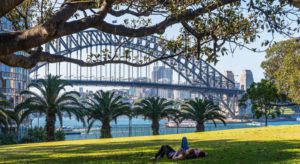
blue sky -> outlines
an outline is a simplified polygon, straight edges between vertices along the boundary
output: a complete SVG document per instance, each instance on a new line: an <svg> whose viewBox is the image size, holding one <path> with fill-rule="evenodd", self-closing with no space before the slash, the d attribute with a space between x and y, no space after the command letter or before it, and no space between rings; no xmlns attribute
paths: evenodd
<svg viewBox="0 0 300 164"><path fill-rule="evenodd" d="M219 61L214 67L219 71L222 73L227 70L233 71L233 72L235 76L235 80L239 82L240 80L240 75L243 69L250 69L252 72L254 77L254 81L257 82L264 78L264 71L260 66L261 62L265 60L265 53L263 52L254 52L249 50L245 48L236 48L236 50L232 53L229 52L228 55L223 56L219 57ZM255 48L262 50L264 50L268 47L262 47L261 44L264 40L272 40L272 34L265 32L260 33L261 39L259 39L254 42L249 44L248 47ZM180 26L178 25L173 25L166 30L165 35L169 38L173 38L179 34L179 30ZM280 41L288 39L288 38L282 35L276 34L274 34L274 41ZM229 49L229 45L225 47Z"/></svg>

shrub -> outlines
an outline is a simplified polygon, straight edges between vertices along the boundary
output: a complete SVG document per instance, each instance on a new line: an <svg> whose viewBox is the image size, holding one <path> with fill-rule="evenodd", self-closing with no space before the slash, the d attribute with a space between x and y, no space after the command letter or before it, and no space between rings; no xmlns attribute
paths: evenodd
<svg viewBox="0 0 300 164"><path fill-rule="evenodd" d="M61 130L57 131L55 133L55 140L58 141L64 141L65 139L65 133Z"/></svg>
<svg viewBox="0 0 300 164"><path fill-rule="evenodd" d="M4 133L0 134L0 145L4 145L15 144L17 143L17 139L15 134L14 132L10 132L8 133Z"/></svg>
<svg viewBox="0 0 300 164"><path fill-rule="evenodd" d="M46 140L46 132L44 128L40 127L36 127L32 129L30 129L28 130L28 134L20 140L20 143L28 143L45 142ZM63 131L59 131L55 132L55 140L58 141L64 141L65 139L65 135Z"/></svg>
<svg viewBox="0 0 300 164"><path fill-rule="evenodd" d="M45 128L39 127L35 127L32 129L33 128L28 129L28 134L20 140L20 143L29 143L44 142L46 138L46 133L44 129Z"/></svg>

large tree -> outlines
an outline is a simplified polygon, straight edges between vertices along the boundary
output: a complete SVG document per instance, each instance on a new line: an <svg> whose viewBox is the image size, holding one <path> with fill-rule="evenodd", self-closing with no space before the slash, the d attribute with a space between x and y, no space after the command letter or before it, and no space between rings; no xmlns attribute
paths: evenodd
<svg viewBox="0 0 300 164"><path fill-rule="evenodd" d="M226 125L225 118L226 120L226 117L222 115L222 111L219 106L215 105L214 102L206 99L201 99L195 98L197 99L192 99L183 103L181 106L182 113L182 117L185 119L189 119L193 120L197 122L196 128L196 132L201 132L205 131L205 127L204 123L208 121L212 121L216 127L216 123L215 120L219 120L220 121L225 125Z"/></svg>
<svg viewBox="0 0 300 164"><path fill-rule="evenodd" d="M172 115L173 115L178 112L176 111L178 110L174 109L173 108L174 101L170 101L164 98L156 97L147 97L149 98L145 98L140 101L135 103L135 105L134 109L137 116L144 116L144 119L148 119L152 121L152 125L151 126L153 134L154 135L159 135L159 122L161 119L168 118Z"/></svg>
<svg viewBox="0 0 300 164"><path fill-rule="evenodd" d="M18 141L19 139L19 130L20 126L23 122L24 121L28 118L29 114L27 113L22 112L24 111L17 110L16 108L13 110L7 110L7 112L6 112L8 116L9 116L8 121L12 126L15 125L16 129L15 127L15 131L16 135Z"/></svg>
<svg viewBox="0 0 300 164"><path fill-rule="evenodd" d="M270 81L263 79L262 78L261 82L253 83L251 84L250 88L247 89L246 92L239 101L239 106L244 108L247 107L246 101L250 100L251 102L251 109L253 113L253 116L258 119L262 117L265 119L265 126L269 125L268 124L268 119L269 117L274 118L280 115L280 109L279 107L283 105L284 107L286 100L287 102L286 95L278 93L278 91L274 84Z"/></svg>
<svg viewBox="0 0 300 164"><path fill-rule="evenodd" d="M77 91L65 91L66 86L73 86L69 82L61 79L57 76L48 75L48 79L41 79L36 82L38 83L31 83L28 85L28 89L34 89L38 91L37 93L33 90L25 90L20 93L29 97L25 101L19 104L14 108L18 114L20 111L24 112L23 115L27 115L38 112L46 114L46 122L45 126L47 134L46 141L54 141L56 117L59 119L61 127L63 124L63 112L68 114L71 119L72 115L76 117L76 119L81 121L85 124L84 117L85 113L82 105L80 105L77 99L80 95Z"/></svg>
<svg viewBox="0 0 300 164"><path fill-rule="evenodd" d="M291 40L282 41L272 45L266 52L266 61L262 62L261 67L265 70L268 77L275 82L276 87L278 88L280 92L284 93L295 103L300 104L300 43L299 39L289 39Z"/></svg>
<svg viewBox="0 0 300 164"><path fill-rule="evenodd" d="M0 128L4 128L4 131L7 132L9 124L8 120L9 118L9 116L7 112L9 111L8 108L11 108L11 104L10 102L6 100L6 96L1 93L0 94Z"/></svg>
<svg viewBox="0 0 300 164"><path fill-rule="evenodd" d="M87 111L88 121L88 132L89 132L93 125L95 121L99 120L101 123L101 131L100 129L101 134L100 138L110 138L112 137L111 133L111 129L110 122L114 120L115 121L117 121L117 118L123 115L130 115L133 113L130 109L130 104L121 100L123 96L115 96L114 92L107 91L105 92L101 90L94 93L94 94L92 99L87 102L88 106L87 108L88 112Z"/></svg>
<svg viewBox="0 0 300 164"><path fill-rule="evenodd" d="M185 53L187 58L198 59L204 55L208 61L217 62L217 57L225 54L229 51L224 47L224 43L234 43L238 46L245 46L245 44L255 41L261 31L265 31L282 34L290 36L299 29L299 0L243 0L211 0L207 1L201 0L118 0L11 0L0 0L0 17L5 18L13 23L14 32L0 33L0 61L8 65L26 68L32 68L39 62L47 62L52 63L66 61L78 64L84 66L90 66L111 63L121 63L130 64L134 66L142 66L152 63L154 59L145 59L142 64L140 61L128 61L127 58L119 58L112 57L108 60L102 60L102 55L91 55L91 58L101 58L101 59L94 59L89 62L70 58L44 52L41 48L36 49L32 49L57 38L91 28L104 32L133 38L147 36L154 34L163 34L168 27L179 23L183 29L176 39L164 44L164 50L176 53L166 57L164 52L156 61L164 59ZM120 24L113 24L109 22L117 18L124 21ZM15 54L19 51L26 51L30 55L23 56ZM124 19L130 16L130 20ZM154 22L150 18L155 18ZM293 22L295 26L290 26ZM265 41L265 45L270 41ZM118 54L125 56L125 54Z"/></svg>

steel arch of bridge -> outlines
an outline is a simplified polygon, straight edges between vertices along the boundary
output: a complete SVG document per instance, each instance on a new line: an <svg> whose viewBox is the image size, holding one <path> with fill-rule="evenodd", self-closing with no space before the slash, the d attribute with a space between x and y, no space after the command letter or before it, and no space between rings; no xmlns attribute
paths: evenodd
<svg viewBox="0 0 300 164"><path fill-rule="evenodd" d="M187 85L164 84L149 82L143 83L136 81L117 81L109 80L111 81L99 80L81 80L82 74L76 79L67 79L71 82L78 85L112 85L144 87L166 88L180 89L178 90L187 89L197 91L204 95L208 94L214 94L224 106L228 109L232 116L235 115L234 106L236 105L232 102L232 98L236 99L237 96L243 93L243 91L235 89L235 85L233 81L230 80L205 61L201 59L197 60L186 60L182 54L173 58L160 61L171 68L187 81ZM152 36L135 38L130 39L126 37L109 34L96 30L88 30L58 38L44 45L45 50L60 55L70 55L74 52L80 52L80 57L82 54L82 50L97 46L111 46L118 47L122 42L122 47L138 51L150 56L153 59L158 58L164 51L164 47L158 43L162 40L156 36ZM33 73L44 66L49 68L48 63L40 63L29 72ZM166 51L167 52L166 56L170 55L174 52ZM150 55L149 52L153 52Z"/></svg>

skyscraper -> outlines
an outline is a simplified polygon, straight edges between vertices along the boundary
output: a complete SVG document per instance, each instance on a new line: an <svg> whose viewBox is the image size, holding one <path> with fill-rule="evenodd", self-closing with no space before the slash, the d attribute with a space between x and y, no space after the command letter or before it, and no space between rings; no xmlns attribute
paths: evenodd
<svg viewBox="0 0 300 164"><path fill-rule="evenodd" d="M235 80L234 75L232 71L225 71L224 70L223 75L233 82L235 82Z"/></svg>
<svg viewBox="0 0 300 164"><path fill-rule="evenodd" d="M167 83L171 83L172 79L172 69L170 68L166 68L163 66L154 66L152 74L152 81L157 82L161 79L167 79L166 83L167 81Z"/></svg>
<svg viewBox="0 0 300 164"><path fill-rule="evenodd" d="M171 68L167 68L163 66L154 66L152 74L152 81L158 83L172 83L173 73ZM168 89L152 89L152 94L157 96L160 97L169 98L173 98L173 91Z"/></svg>
<svg viewBox="0 0 300 164"><path fill-rule="evenodd" d="M21 102L22 102L23 96L20 95L20 92L25 89L29 81L29 74L28 70L22 68L16 67L11 67L6 65L2 63L0 63L0 92L3 93L13 106ZM12 28L11 23L4 18L1 18L0 29L0 33L4 33L8 31L12 31ZM22 52L16 52L16 54L21 55L25 54Z"/></svg>

